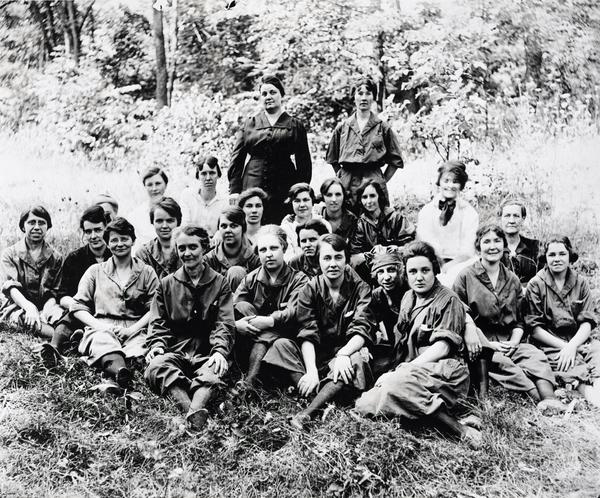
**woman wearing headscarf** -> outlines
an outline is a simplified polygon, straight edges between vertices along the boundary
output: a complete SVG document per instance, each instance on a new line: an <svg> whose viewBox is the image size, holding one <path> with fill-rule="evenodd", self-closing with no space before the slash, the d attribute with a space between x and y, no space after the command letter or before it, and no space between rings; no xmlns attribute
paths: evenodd
<svg viewBox="0 0 600 498"><path fill-rule="evenodd" d="M238 195L244 190L254 187L261 187L269 196L269 204L271 208L265 215L264 223L279 223L286 212L284 204L289 188L294 184L300 182L310 182L312 174L312 165L305 127L301 122L283 110L282 102L285 92L282 82L276 76L264 76L261 82L259 93L262 110L247 120L238 134L231 158L228 175L232 200L237 202Z"/></svg>

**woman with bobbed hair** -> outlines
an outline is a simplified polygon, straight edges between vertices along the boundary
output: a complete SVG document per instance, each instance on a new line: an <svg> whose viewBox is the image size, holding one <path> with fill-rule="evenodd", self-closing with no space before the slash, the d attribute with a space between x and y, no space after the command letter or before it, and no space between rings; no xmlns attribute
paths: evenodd
<svg viewBox="0 0 600 498"><path fill-rule="evenodd" d="M293 270L284 262L284 254L287 246L286 233L277 225L266 225L258 232L256 247L260 260L261 266L245 277L234 294L234 306L236 317L236 326L240 341L237 348L239 358L248 362L247 376L240 386L254 387L257 383L262 360L275 340L282 337L292 337L295 331L297 300L298 292L309 279L301 272Z"/></svg>
<svg viewBox="0 0 600 498"><path fill-rule="evenodd" d="M489 366L489 376L506 389L529 395L536 402L540 411L564 411L564 407L554 396L555 377L543 352L533 345L523 342L525 328L523 318L523 294L519 278L502 263L503 256L507 246L506 237L501 227L492 223L481 225L476 234L475 246L479 259L459 273L452 288L467 306L485 346L494 351Z"/></svg>
<svg viewBox="0 0 600 498"><path fill-rule="evenodd" d="M423 242L413 242L404 249L403 260L407 281L410 288L403 297L395 330L395 334L398 339L396 343L394 369L380 376L372 389L364 393L356 402L356 409L361 415L390 417L399 416L432 424L466 439L477 448L481 443L481 433L474 428L461 424L450 411L460 399L467 395L469 384L469 370L463 358L463 334L465 326L465 309L458 296L436 279L440 271L439 260L432 246Z"/></svg>
<svg viewBox="0 0 600 498"><path fill-rule="evenodd" d="M230 195L233 201L237 201L237 196L244 190L254 187L261 187L269 196L269 204L270 208L265 217L265 223L279 223L286 212L284 203L290 187L297 182L310 182L312 174L312 165L305 127L300 120L291 116L283 110L282 99L285 94L282 82L276 76L264 76L259 87L259 98L262 110L247 120L237 136L228 171ZM246 156L250 156L249 160L246 164Z"/></svg>
<svg viewBox="0 0 600 498"><path fill-rule="evenodd" d="M235 291L242 280L248 273L259 267L260 263L252 245L245 235L247 227L245 214L240 207L227 207L222 212L218 221L218 230L217 234L219 241L215 247L206 254L205 263L218 273L225 276L233 292Z"/></svg>
<svg viewBox="0 0 600 498"><path fill-rule="evenodd" d="M531 331L531 342L541 348L547 356L560 384L570 384L578 389L592 405L600 407L600 342L591 337L591 331L599 324L589 283L570 266L579 259L568 237L561 235L549 237L543 246L542 261L545 265L529 283L526 290L527 308L526 323Z"/></svg>
<svg viewBox="0 0 600 498"><path fill-rule="evenodd" d="M464 267L475 261L475 252L474 248L475 234L479 225L479 216L477 212L468 202L461 198L461 194L468 180L468 175L464 163L457 161L449 161L438 167L438 175L436 183L438 190L432 201L425 205L418 214L417 227L417 239L426 242L434 247L444 264L443 269L442 282L451 285L456 274ZM463 266L456 266L463 262Z"/></svg>
<svg viewBox="0 0 600 498"><path fill-rule="evenodd" d="M203 263L203 253L209 242L209 232L202 226L186 225L175 230L173 237L176 250L184 265L175 272L162 279L152 302L146 357L148 364L145 373L145 378L154 393L170 397L185 416L191 430L203 429L208 417L207 405L219 387L224 387L224 377L228 371L234 340L234 321L231 291L225 278Z"/></svg>
<svg viewBox="0 0 600 498"><path fill-rule="evenodd" d="M149 211L164 197L169 181L169 179L166 173L161 167L154 165L144 170L141 176L142 183L146 191L147 197L147 202L139 204L127 217L135 228L136 236L136 249L147 242L151 241L155 236L155 231L153 226L149 219Z"/></svg>
<svg viewBox="0 0 600 498"><path fill-rule="evenodd" d="M349 199L349 195L340 179L336 177L332 177L323 181L320 188L321 197L324 203L324 207L321 214L326 221L330 223L332 232L342 237L349 243L355 231L358 219L356 215L351 210L351 204Z"/></svg>
<svg viewBox="0 0 600 498"><path fill-rule="evenodd" d="M380 181L387 194L386 185L398 169L403 167L399 141L397 136L388 123L384 122L373 112L372 108L377 96L377 88L375 82L367 77L362 77L356 81L351 90L355 106L355 112L336 127L329 144L326 159L342 182L344 189L350 193L351 203L355 209L359 206L358 190L365 181L372 180ZM381 168L387 165L384 173Z"/></svg>
<svg viewBox="0 0 600 498"><path fill-rule="evenodd" d="M146 328L149 322L151 302L158 287L159 281L153 269L137 258L133 258L131 253L136 237L134 227L125 218L117 217L106 228L103 236L112 254L111 258L104 262L90 266L81 279L70 310L74 318L80 321L85 327L83 337L79 345L79 351L84 357L89 365L99 369L108 377L116 381L118 388L129 388L132 377L132 373L125 363L126 358L139 358L146 354Z"/></svg>
<svg viewBox="0 0 600 498"><path fill-rule="evenodd" d="M313 213L313 209L316 199L313 189L308 183L298 183L291 186L289 190L287 202L291 205L293 213L285 216L280 225L287 235L288 247L286 254L286 262L303 253L300 247L298 238L297 227L304 224L313 219L318 219L326 226L329 233L331 233L331 226L322 216Z"/></svg>
<svg viewBox="0 0 600 498"><path fill-rule="evenodd" d="M37 205L23 211L19 220L19 228L24 234L23 239L3 251L0 260L0 273L1 291L6 299L0 309L0 320L24 327L39 335L50 338L53 334L53 326L64 314L56 300L62 262L62 256L46 242L46 233L52 226L51 216L43 206Z"/></svg>
<svg viewBox="0 0 600 498"><path fill-rule="evenodd" d="M242 192L239 197L237 205L244 211L246 219L247 228L246 235L249 240L254 244L256 235L262 225L264 214L267 211L268 207L267 203L268 197L265 191L257 187L253 187Z"/></svg>
<svg viewBox="0 0 600 498"><path fill-rule="evenodd" d="M152 267L155 271L159 279L177 270L181 265L181 261L178 256L172 240L172 235L175 229L181 224L182 214L179 204L172 197L165 197L150 209L150 220L154 227L156 235L154 239L142 245L136 254L139 259Z"/></svg>
<svg viewBox="0 0 600 498"><path fill-rule="evenodd" d="M350 244L350 251L352 255L352 264L361 276L370 279L370 265L374 255L382 253L396 251L407 243L414 239L415 230L413 224L406 219L401 213L389 207L387 195L382 184L375 180L368 180L358 191L361 212L356 229Z"/></svg>

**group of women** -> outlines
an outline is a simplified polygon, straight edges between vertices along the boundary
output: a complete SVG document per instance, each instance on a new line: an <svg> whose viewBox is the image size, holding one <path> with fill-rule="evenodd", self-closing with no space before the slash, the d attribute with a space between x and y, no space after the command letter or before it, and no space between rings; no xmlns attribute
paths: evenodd
<svg viewBox="0 0 600 498"><path fill-rule="evenodd" d="M356 112L336 128L326 156L338 175L322 182L319 200L309 184L312 167L303 125L282 110L283 84L275 77L264 78L260 90L263 111L247 121L238 137L229 169L230 199L219 197L216 186L222 174L216 157L198 157L195 164L199 188L189 187L177 201L164 195L169 179L161 168L151 168L142 176L150 201L146 211L154 237L139 241L138 234L146 230L118 215L118 203L108 195L100 196L80 217L83 246L63 258L45 241L52 217L41 205L26 210L18 221L25 238L1 253L3 302L0 317L49 338L38 351L47 368L62 361L67 344L77 345L78 352L107 379L105 385L117 392L130 387L135 370L141 368L150 389L175 401L193 431L201 429L208 419L209 400L234 377L240 380L228 390L234 397L263 388L291 386L302 396L313 396L306 408L291 418L291 425L301 430L326 404L341 397L355 399L354 411L363 416L399 416L437 425L478 447L482 441L477 417L458 418L456 407L469 391L472 364L485 357L491 378L505 388L529 395L545 413L565 410L555 395L557 385L572 384L592 403L600 407L600 343L590 337L596 321L589 285L570 265L578 258L567 236L550 237L543 245L520 234L527 207L513 198L499 207L498 223L479 224L478 212L460 196L468 178L464 164L450 161L439 167L436 196L419 211L416 227L398 210L390 208L385 183L402 164L396 135L370 110L377 93L371 80L360 81L354 89Z"/></svg>

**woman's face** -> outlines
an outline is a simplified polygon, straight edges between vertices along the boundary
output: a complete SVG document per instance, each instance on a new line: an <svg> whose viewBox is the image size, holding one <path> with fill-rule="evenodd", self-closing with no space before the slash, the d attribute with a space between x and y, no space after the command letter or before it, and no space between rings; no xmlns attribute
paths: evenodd
<svg viewBox="0 0 600 498"><path fill-rule="evenodd" d="M319 235L316 230L310 229L301 229L299 232L299 245L301 249L306 257L313 257L316 255L319 237Z"/></svg>
<svg viewBox="0 0 600 498"><path fill-rule="evenodd" d="M319 264L322 272L325 277L332 281L340 278L343 274L346 263L346 257L344 251L336 251L330 243L322 242L319 248Z"/></svg>
<svg viewBox="0 0 600 498"><path fill-rule="evenodd" d="M552 273L559 274L566 271L569 265L569 252L567 248L563 243L554 242L549 244L546 254L546 259L548 267Z"/></svg>
<svg viewBox="0 0 600 498"><path fill-rule="evenodd" d="M256 245L260 261L263 267L264 268L269 271L275 271L281 268L284 263L284 251L283 246L279 238L271 234L263 235L257 238Z"/></svg>
<svg viewBox="0 0 600 498"><path fill-rule="evenodd" d="M204 253L199 236L187 235L181 232L176 238L175 242L177 253L184 267L189 270L197 268L202 262Z"/></svg>
<svg viewBox="0 0 600 498"><path fill-rule="evenodd" d="M114 256L118 258L124 258L130 256L133 243L132 238L128 235L120 234L115 231L111 230L109 233L108 242L108 246Z"/></svg>
<svg viewBox="0 0 600 498"><path fill-rule="evenodd" d="M502 208L501 222L501 226L505 233L508 235L518 234L520 231L524 222L524 219L522 213L522 209L520 205L507 205Z"/></svg>
<svg viewBox="0 0 600 498"><path fill-rule="evenodd" d="M480 242L480 248L479 250L482 260L492 264L496 263L502 259L504 247L504 242L502 238L493 231L490 231L482 235Z"/></svg>
<svg viewBox="0 0 600 498"><path fill-rule="evenodd" d="M406 271L408 284L413 291L419 295L425 295L430 291L434 284L436 279L431 261L427 258L423 256L416 256L406 260Z"/></svg>
<svg viewBox="0 0 600 498"><path fill-rule="evenodd" d="M445 173L441 176L440 181L439 190L441 194L445 199L452 200L457 198L461 190L461 186L454 174L450 173Z"/></svg>
<svg viewBox="0 0 600 498"><path fill-rule="evenodd" d="M377 269L376 274L377 281L380 286L385 290L389 292L393 290L397 287L400 282L400 276L398 270L398 266L391 264L392 265L387 265Z"/></svg>
<svg viewBox="0 0 600 498"><path fill-rule="evenodd" d="M151 199L157 199L162 198L167 187L166 183L160 174L155 175L150 177L145 180L144 185L148 194Z"/></svg>
<svg viewBox="0 0 600 498"><path fill-rule="evenodd" d="M292 202L293 213L294 211L295 215L303 219L310 218L312 210L313 204L312 199L308 191L298 193L293 199Z"/></svg>
<svg viewBox="0 0 600 498"><path fill-rule="evenodd" d="M263 202L261 198L257 196L254 196L247 199L242 208L245 214L246 220L248 224L253 225L257 225L261 223L262 218L264 210Z"/></svg>
<svg viewBox="0 0 600 498"><path fill-rule="evenodd" d="M219 225L218 227L223 243L229 246L234 246L241 243L243 235L243 229L241 225L222 216L219 220Z"/></svg>
<svg viewBox="0 0 600 498"><path fill-rule="evenodd" d="M218 171L216 167L214 168L207 164L205 164L198 170L198 176L201 184L201 188L210 190L216 188L217 183L218 179Z"/></svg>
<svg viewBox="0 0 600 498"><path fill-rule="evenodd" d="M374 101L373 94L367 89L366 85L362 85L356 90L354 98L356 107L358 111L369 111L371 108Z"/></svg>
<svg viewBox="0 0 600 498"><path fill-rule="evenodd" d="M97 250L101 250L105 245L103 238L104 232L107 224L101 222L97 223L92 222L87 220L83 222L82 233L83 231L83 240L84 244L88 244L91 248Z"/></svg>
<svg viewBox="0 0 600 498"><path fill-rule="evenodd" d="M25 236L27 240L33 243L38 243L42 241L45 237L48 230L48 226L47 221L43 218L37 216L32 213L30 213L24 224Z"/></svg>
<svg viewBox="0 0 600 498"><path fill-rule="evenodd" d="M274 85L270 84L263 84L260 88L260 101L263 107L267 113L271 114L276 112L281 109L282 101L282 96L278 89Z"/></svg>
<svg viewBox="0 0 600 498"><path fill-rule="evenodd" d="M154 220L153 225L156 233L160 240L170 240L173 231L177 226L177 219L162 208L159 207L154 210Z"/></svg>
<svg viewBox="0 0 600 498"><path fill-rule="evenodd" d="M326 192L324 196L324 200L327 211L331 213L338 212L342 208L344 199L344 195L342 187L338 183L333 183Z"/></svg>
<svg viewBox="0 0 600 498"><path fill-rule="evenodd" d="M368 185L364 190L361 196L361 202L363 207L367 213L373 213L380 209L379 202L379 196L376 189L372 185Z"/></svg>

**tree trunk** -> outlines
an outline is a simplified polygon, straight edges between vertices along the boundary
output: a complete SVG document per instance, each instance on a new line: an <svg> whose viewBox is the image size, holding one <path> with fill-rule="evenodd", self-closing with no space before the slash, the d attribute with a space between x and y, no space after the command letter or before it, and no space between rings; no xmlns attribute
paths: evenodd
<svg viewBox="0 0 600 498"><path fill-rule="evenodd" d="M44 20L44 18L38 7L38 5L34 2L29 3L29 9L34 20L39 25L40 31L42 38L42 49L40 52L40 59L39 63L41 67L45 61L49 59L54 47L51 43Z"/></svg>
<svg viewBox="0 0 600 498"><path fill-rule="evenodd" d="M171 14L169 23L168 36L168 55L167 59L168 77L167 91L168 105L171 106L174 83L176 76L176 54L178 42L178 4L177 0L172 0Z"/></svg>
<svg viewBox="0 0 600 498"><path fill-rule="evenodd" d="M156 94L157 108L159 109L167 105L168 105L167 88L167 74L166 61L165 46L163 28L163 15L161 10L157 10L153 5L153 29L156 58Z"/></svg>
<svg viewBox="0 0 600 498"><path fill-rule="evenodd" d="M66 9L68 24L67 23L68 30L70 34L71 48L71 53L74 61L77 66L79 64L80 52L80 35L79 30L77 24L77 12L76 7L73 0L66 0Z"/></svg>

